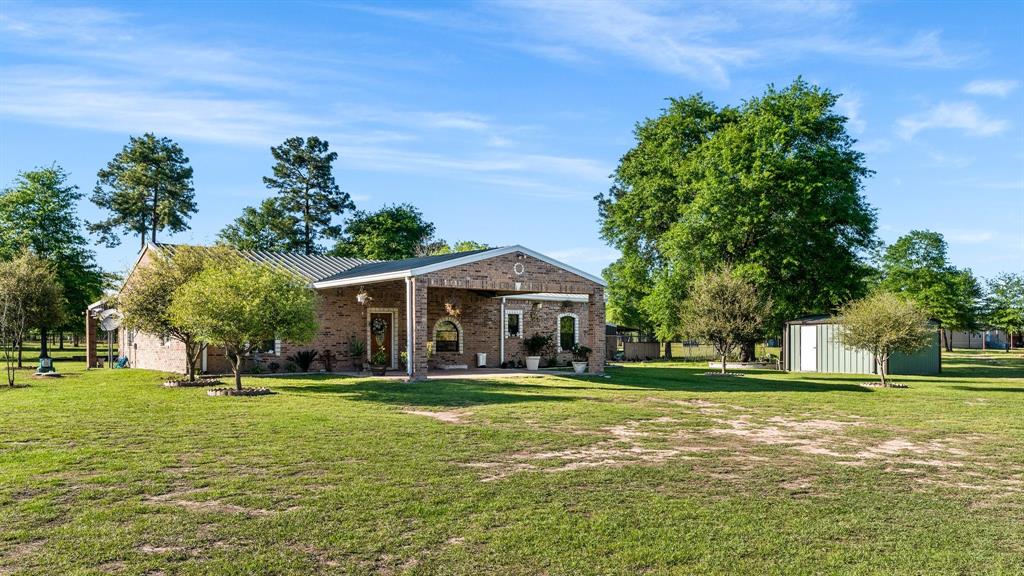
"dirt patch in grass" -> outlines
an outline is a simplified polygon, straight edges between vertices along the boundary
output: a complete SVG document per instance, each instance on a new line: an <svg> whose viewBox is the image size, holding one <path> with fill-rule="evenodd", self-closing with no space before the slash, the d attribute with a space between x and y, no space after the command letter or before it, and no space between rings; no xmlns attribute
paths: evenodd
<svg viewBox="0 0 1024 576"><path fill-rule="evenodd" d="M433 411L406 409L401 412L406 414L429 417L446 423L455 424L464 423L464 418L470 416L472 412L458 411L453 410L449 411Z"/></svg>
<svg viewBox="0 0 1024 576"><path fill-rule="evenodd" d="M897 468L919 484L978 490L1024 491L1021 486L1005 478L1007 471L986 463L986 459L969 451L971 443L984 441L976 436L916 441L903 431L886 429L888 438L880 440L865 437L863 431L872 431L870 419L844 415L825 418L804 413L805 419L776 416L760 419L754 410L700 399L682 399L647 398L652 403L679 406L708 424L707 428L685 424L679 417L666 416L645 420L630 420L621 424L586 432L600 439L592 445L561 450L528 450L514 453L501 460L467 463L463 465L480 471L482 481L498 480L520 472L556 473L590 468L664 464L668 462L700 458L699 453L723 452L739 466L734 470L705 469L699 462L693 467L716 479L739 481L755 473L750 467L773 466L793 471L787 480L780 482L780 488L798 495L810 492L815 479L803 472L809 463L799 456L825 457L840 465L853 466L880 465L895 475ZM757 454L760 446L780 447L793 452L792 457L768 458ZM579 430L565 431L578 436Z"/></svg>
<svg viewBox="0 0 1024 576"><path fill-rule="evenodd" d="M250 516L266 516L276 512L272 510L245 507L213 500L193 500L185 497L197 494L202 490L185 490L187 491L174 492L145 498L146 502L157 504L172 504L194 512L210 512L224 514L244 514Z"/></svg>

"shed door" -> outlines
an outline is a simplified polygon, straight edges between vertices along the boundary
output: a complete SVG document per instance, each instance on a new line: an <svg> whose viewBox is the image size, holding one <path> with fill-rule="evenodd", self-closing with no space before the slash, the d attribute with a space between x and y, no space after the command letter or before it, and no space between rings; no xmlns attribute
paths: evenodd
<svg viewBox="0 0 1024 576"><path fill-rule="evenodd" d="M817 371L817 326L813 325L805 326L800 327L801 332L800 345L800 371Z"/></svg>

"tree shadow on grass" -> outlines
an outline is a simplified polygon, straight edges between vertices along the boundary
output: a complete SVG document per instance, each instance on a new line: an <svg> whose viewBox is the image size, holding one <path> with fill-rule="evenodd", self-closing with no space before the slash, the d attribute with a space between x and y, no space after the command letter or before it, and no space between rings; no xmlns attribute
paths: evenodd
<svg viewBox="0 0 1024 576"><path fill-rule="evenodd" d="M971 392L1012 392L1019 393L1024 392L1024 387L1009 387L987 386L971 386L955 385L948 388Z"/></svg>
<svg viewBox="0 0 1024 576"><path fill-rule="evenodd" d="M350 400L396 405L416 405L458 407L488 404L507 404L531 402L577 401L576 397L539 394L545 387L516 384L499 380L434 380L423 382L410 383L401 381L368 381L351 384L317 384L302 386L276 386L275 389L281 392L304 394L338 394Z"/></svg>
<svg viewBox="0 0 1024 576"><path fill-rule="evenodd" d="M709 370L701 368L694 369L665 367L667 368L645 368L632 374L627 370L618 370L611 372L614 376L613 382L616 386L668 391L707 392L828 392L841 391L870 393L874 390L858 385L871 379L871 375L845 375L837 377L850 382L836 381L836 377L828 378L801 377L797 380L779 373L780 378L763 378L756 372L743 372L743 377L717 376L704 375Z"/></svg>

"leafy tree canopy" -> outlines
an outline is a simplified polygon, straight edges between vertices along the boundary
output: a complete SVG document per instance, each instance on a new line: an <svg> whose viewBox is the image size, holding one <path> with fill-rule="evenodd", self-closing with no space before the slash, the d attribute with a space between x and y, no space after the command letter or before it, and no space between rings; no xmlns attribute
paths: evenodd
<svg viewBox="0 0 1024 576"><path fill-rule="evenodd" d="M1005 273L989 280L987 284L988 292L984 305L984 314L985 320L989 325L1005 331L1010 335L1024 332L1024 274Z"/></svg>
<svg viewBox="0 0 1024 576"><path fill-rule="evenodd" d="M726 267L721 270L699 276L693 283L688 296L681 305L680 328L683 335L709 343L715 348L722 360L721 373L726 373L726 359L737 346L762 334L764 320L770 312L771 303L759 295L755 286L737 275L732 269Z"/></svg>
<svg viewBox="0 0 1024 576"><path fill-rule="evenodd" d="M120 233L138 234L141 246L145 245L148 233L151 242L157 243L157 231L181 232L189 228L187 221L197 210L192 183L193 172L188 159L179 145L167 138L158 138L151 132L139 137L131 137L129 142L98 174L98 182L90 199L99 207L111 213L108 218L88 225L91 232L100 234L101 240L111 247L120 244Z"/></svg>
<svg viewBox="0 0 1024 576"><path fill-rule="evenodd" d="M82 314L86 307L102 295L105 277L94 261L95 256L82 233L82 224L76 213L76 206L81 197L78 187L68 183L68 174L59 166L55 164L49 167L19 173L13 185L0 193L0 260L12 260L27 248L52 264L64 298L63 322L53 328L83 330L84 318Z"/></svg>
<svg viewBox="0 0 1024 576"><path fill-rule="evenodd" d="M470 251L483 250L491 248L489 245L471 240L464 240L456 241L450 244L443 240L438 240L425 244L421 249L421 255L440 255Z"/></svg>
<svg viewBox="0 0 1024 576"><path fill-rule="evenodd" d="M422 213L412 205L406 204L384 206L376 212L356 211L345 226L344 234L330 254L380 260L395 260L415 257L423 244L429 243L435 231L435 226L424 219Z"/></svg>
<svg viewBox="0 0 1024 576"><path fill-rule="evenodd" d="M38 257L31 250L24 250L12 259L0 262L0 349L3 355L8 385L13 387L15 366L20 362L20 356L16 357L15 350L24 340L30 328L44 328L57 325L61 321L63 296L55 272L51 263Z"/></svg>
<svg viewBox="0 0 1024 576"><path fill-rule="evenodd" d="M196 363L201 352L201 342L192 331L185 326L175 323L170 314L170 305L176 290L189 282L214 261L233 258L235 254L227 248L210 248L186 246L176 246L172 252L156 251L150 252L151 256L137 267L119 293L117 300L117 307L123 315L125 328L164 336L180 341L186 346L186 373L190 380L194 380Z"/></svg>
<svg viewBox="0 0 1024 576"><path fill-rule="evenodd" d="M172 323L195 335L198 339L224 348L232 364L237 389L241 389L240 371L245 357L262 342L277 338L298 344L310 341L318 327L315 311L316 295L305 279L280 268L253 263L237 257L219 258L206 266L202 272L176 290L169 309L169 316Z"/></svg>
<svg viewBox="0 0 1024 576"><path fill-rule="evenodd" d="M258 208L248 207L243 208L242 215L218 233L218 242L241 250L257 250L283 252L303 251L304 243L297 216L284 210L278 198L268 198L263 201Z"/></svg>
<svg viewBox="0 0 1024 576"><path fill-rule="evenodd" d="M929 327L927 313L912 301L893 292L877 291L862 299L852 302L843 307L839 315L840 339L847 346L868 351L873 355L882 384L887 385L885 373L892 352L911 354L926 347L933 337L934 331Z"/></svg>
<svg viewBox="0 0 1024 576"><path fill-rule="evenodd" d="M337 239L342 233L341 225L333 224L333 218L356 208L349 195L340 189L333 176L332 164L338 157L337 152L329 152L329 143L315 136L307 138L297 137L289 138L279 146L270 148L275 162L272 169L273 175L262 179L268 188L277 192L281 210L297 217L302 249L305 254L321 253L323 249L319 243L320 239Z"/></svg>
<svg viewBox="0 0 1024 576"><path fill-rule="evenodd" d="M969 269L957 269L948 262L946 242L941 234L926 230L913 230L886 248L881 258L881 289L900 294L912 300L932 318L940 322L946 332L945 338L948 349L951 345L948 331L977 329L980 301L983 295L980 285Z"/></svg>
<svg viewBox="0 0 1024 576"><path fill-rule="evenodd" d="M638 123L635 130L636 144L620 160L610 192L597 196L603 237L623 254L608 270L611 319L653 330L663 339L680 335L679 305L694 277L726 263L774 303L768 321L770 328L778 328L783 320L805 313L830 310L863 291L866 267L861 254L874 244L875 214L862 195L863 180L871 174L846 131L846 119L834 109L839 96L798 79L782 90L769 86L765 93L736 107L718 107L699 95L671 100L661 115Z"/></svg>

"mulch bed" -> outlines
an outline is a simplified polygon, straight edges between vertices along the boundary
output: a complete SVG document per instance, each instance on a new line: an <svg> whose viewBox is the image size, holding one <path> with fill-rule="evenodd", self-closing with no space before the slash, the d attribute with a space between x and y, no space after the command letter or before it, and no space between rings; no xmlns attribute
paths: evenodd
<svg viewBox="0 0 1024 576"><path fill-rule="evenodd" d="M194 381L182 380L168 381L161 384L165 387L206 387L224 384L220 380L209 378L198 378Z"/></svg>
<svg viewBox="0 0 1024 576"><path fill-rule="evenodd" d="M719 372L705 372L704 375L707 376L731 377L743 377L746 375L742 373L727 372L725 373Z"/></svg>
<svg viewBox="0 0 1024 576"><path fill-rule="evenodd" d="M275 394L274 392L268 388L244 388L240 390L233 388L214 388L207 391L208 396L258 396Z"/></svg>

